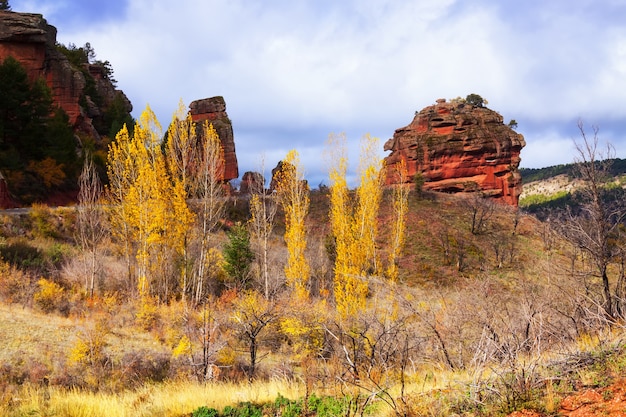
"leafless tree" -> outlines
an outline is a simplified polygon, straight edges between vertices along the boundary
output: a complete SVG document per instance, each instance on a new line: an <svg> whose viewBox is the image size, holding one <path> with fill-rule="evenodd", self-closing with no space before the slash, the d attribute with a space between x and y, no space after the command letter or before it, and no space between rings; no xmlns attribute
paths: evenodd
<svg viewBox="0 0 626 417"><path fill-rule="evenodd" d="M195 302L200 303L205 293L209 256L209 251L211 247L210 237L215 231L224 214L226 199L223 181L225 166L223 150L219 137L212 125L205 121L201 127L201 148L194 194L198 203L199 241L199 251L196 262L194 287Z"/></svg>
<svg viewBox="0 0 626 417"><path fill-rule="evenodd" d="M607 318L616 319L624 314L622 303L616 298L616 294L611 285L609 266L620 252L619 241L618 237L620 228L626 216L626 205L620 191L608 187L608 182L611 177L609 170L615 152L609 143L605 150L600 149L600 145L597 126L593 126L593 137L588 137L583 124L580 120L577 125L582 139L575 142L577 155L576 162L576 174L584 183L578 193L580 197L580 205L576 208L568 207L567 211L563 214L559 223L559 229L571 243L585 252L591 257L594 267L594 275L601 279L602 307Z"/></svg>
<svg viewBox="0 0 626 417"><path fill-rule="evenodd" d="M489 225L489 221L495 212L495 203L480 193L475 193L467 199L466 198L465 204L468 210L470 223L470 230L472 234L477 235L486 232Z"/></svg>
<svg viewBox="0 0 626 417"><path fill-rule="evenodd" d="M328 336L335 344L334 351L341 366L341 372L337 377L338 381L347 389L351 387L356 388L356 394L351 392L351 407L356 415L363 415L368 405L375 399L384 401L397 416L405 416L410 407L405 394L407 372L418 341L409 325L413 317L412 312L395 318L389 311L384 312L372 310L357 317L352 317L348 321L334 322L326 328ZM400 396L391 393L398 388Z"/></svg>
<svg viewBox="0 0 626 417"><path fill-rule="evenodd" d="M86 276L85 286L90 296L93 296L96 276L99 268L98 261L98 250L106 234L105 217L100 200L103 192L103 188L90 154L86 153L83 169L79 178L79 190L77 212L77 239L81 247L83 256L88 257L87 263L89 266L89 270Z"/></svg>
<svg viewBox="0 0 626 417"><path fill-rule="evenodd" d="M259 181L254 181L251 185L251 198L250 202L251 220L250 224L255 245L256 251L256 258L259 263L259 269L264 288L264 294L266 299L270 297L269 251L269 244L274 226L274 220L278 206L274 195L268 194L265 188L265 160L263 156L261 163L261 171Z"/></svg>

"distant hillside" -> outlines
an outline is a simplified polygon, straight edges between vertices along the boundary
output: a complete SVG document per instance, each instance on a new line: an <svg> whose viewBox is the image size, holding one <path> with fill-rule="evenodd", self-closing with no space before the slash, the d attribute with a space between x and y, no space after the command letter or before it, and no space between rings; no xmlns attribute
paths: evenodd
<svg viewBox="0 0 626 417"><path fill-rule="evenodd" d="M523 189L520 199L519 206L527 212L537 215L541 219L545 219L555 210L578 204L579 200L577 192L584 183L576 177L574 163L535 169L519 169L522 176ZM626 159L617 159L610 160L609 173L613 176L612 185L617 189L624 188L626 181Z"/></svg>
<svg viewBox="0 0 626 417"><path fill-rule="evenodd" d="M566 175L571 179L573 176L573 169L575 165L573 162L569 164L564 164L541 168L520 168L519 171L522 176L522 184L532 183L531 182L544 180L561 175ZM615 176L626 173L626 159L616 158L612 160L610 172Z"/></svg>

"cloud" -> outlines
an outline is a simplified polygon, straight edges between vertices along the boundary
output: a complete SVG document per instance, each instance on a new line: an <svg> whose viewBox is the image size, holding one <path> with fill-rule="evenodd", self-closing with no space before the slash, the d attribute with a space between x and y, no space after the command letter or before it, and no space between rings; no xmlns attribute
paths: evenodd
<svg viewBox="0 0 626 417"><path fill-rule="evenodd" d="M323 148L329 132L347 132L353 166L358 164L358 142L365 132L381 138L381 146L395 130L408 124L416 111L441 99L478 93L489 101L489 107L500 112L505 120L516 119L528 145L522 152L523 166L538 166L564 162L563 145L570 140L578 118L611 125L611 138L623 148L626 115L623 110L626 97L626 7L622 1L560 0L549 1L499 2L488 0L403 1L393 0L318 0L257 2L249 0L188 0L180 3L162 0L132 0L108 2L31 1L27 4L50 13L49 22L58 27L60 42L91 43L99 58L111 61L119 85L134 103L136 115L149 103L163 124L168 123L181 97L186 103L202 98L223 94L234 128L240 171L257 169L259 154L266 152L266 165L270 170L289 149L298 148L306 172L316 179L324 177ZM75 19L67 20L68 4L79 5L77 13L94 18L100 12L103 17L77 24Z"/></svg>

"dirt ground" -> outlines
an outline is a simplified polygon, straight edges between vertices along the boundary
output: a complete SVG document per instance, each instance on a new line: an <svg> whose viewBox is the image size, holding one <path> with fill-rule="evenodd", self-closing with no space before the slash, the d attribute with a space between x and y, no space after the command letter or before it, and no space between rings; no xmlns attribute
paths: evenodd
<svg viewBox="0 0 626 417"><path fill-rule="evenodd" d="M585 390L569 396L562 401L557 415L565 417L626 417L626 379L622 379L607 387ZM545 417L542 414L530 411L519 411L511 414L510 417Z"/></svg>

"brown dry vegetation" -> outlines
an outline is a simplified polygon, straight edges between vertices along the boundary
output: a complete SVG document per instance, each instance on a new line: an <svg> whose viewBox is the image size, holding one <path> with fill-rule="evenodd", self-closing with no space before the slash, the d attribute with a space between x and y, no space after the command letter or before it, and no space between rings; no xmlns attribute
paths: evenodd
<svg viewBox="0 0 626 417"><path fill-rule="evenodd" d="M279 393L294 398L317 394L351 399L343 415L500 415L528 408L544 415L557 415L562 400L575 391L589 386L601 391L614 379L624 375L626 365L621 323L608 324L602 314L599 282L589 273L589 259L562 240L548 225L512 209L473 197L433 194L411 195L405 247L399 260L400 282L392 285L378 276L369 276L368 308L359 316L342 321L333 314L332 265L328 258L328 195L314 191L307 223L309 244L306 252L311 265L311 300L293 300L284 284L283 267L286 255L279 218L271 244L272 299L262 302L240 289L221 285L203 304L191 310L176 299L154 306L153 319L147 328L136 319L142 307L124 279L124 267L114 244L105 240L99 255L102 267L93 298L85 292L85 266L73 238L74 210L37 207L27 215L3 216L1 252L5 261L0 271L0 415L188 415L201 404L219 408L242 401L271 401ZM379 258L384 260L392 213L387 195L380 210ZM219 402L181 400L190 388L227 393ZM229 204L231 218L246 219L246 203ZM238 384L247 382L268 395L252 395ZM257 366L250 370L250 347L255 341ZM91 411L77 412L81 404L93 403ZM107 403L112 414L95 410ZM250 290L260 289L261 284L253 279ZM223 230L214 241L225 242ZM259 327L254 339L250 339L255 325Z"/></svg>

